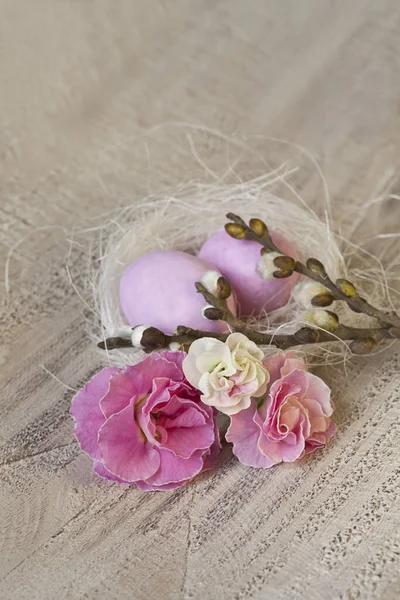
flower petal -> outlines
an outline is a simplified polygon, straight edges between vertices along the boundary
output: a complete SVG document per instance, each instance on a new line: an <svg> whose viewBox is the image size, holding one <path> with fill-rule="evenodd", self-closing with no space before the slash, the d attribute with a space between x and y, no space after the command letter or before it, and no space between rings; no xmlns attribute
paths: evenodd
<svg viewBox="0 0 400 600"><path fill-rule="evenodd" d="M323 409L325 416L331 416L333 412L333 405L331 401L331 390L322 379L310 373L307 373L307 381L308 385L305 394L307 397L318 401Z"/></svg>
<svg viewBox="0 0 400 600"><path fill-rule="evenodd" d="M174 377L174 379L180 381L184 379L182 368L182 364L188 353L181 351L176 351L176 352L165 350L160 353L154 353L153 356L159 356L164 359L168 360L170 362L174 363L179 369L180 373L180 377Z"/></svg>
<svg viewBox="0 0 400 600"><path fill-rule="evenodd" d="M70 413L75 422L74 433L83 451L87 453L92 459L100 459L101 455L97 438L99 429L105 421L104 416L99 407L99 402L103 396L107 394L110 384L110 380L120 372L120 369L115 367L107 367L95 375L73 398Z"/></svg>
<svg viewBox="0 0 400 600"><path fill-rule="evenodd" d="M183 482L191 479L201 471L203 467L203 460L202 456L193 456L186 459L176 456L171 452L167 450L159 450L160 461L159 468L155 474L147 478L143 478L148 485L155 486L164 485L172 483Z"/></svg>
<svg viewBox="0 0 400 600"><path fill-rule="evenodd" d="M253 400L250 407L231 417L231 422L226 434L226 440L233 443L233 452L240 462L249 466L266 469L274 465L274 461L269 457L259 451L258 443L261 433L261 429L259 425L255 420L257 414L255 401Z"/></svg>
<svg viewBox="0 0 400 600"><path fill-rule="evenodd" d="M163 358L161 354L156 354L147 357L142 361L135 365L125 367L121 372L113 387L107 395L101 401L101 408L106 418L120 411L127 406L132 397L141 398L152 391L154 378L167 378L180 381L182 374L176 363Z"/></svg>
<svg viewBox="0 0 400 600"><path fill-rule="evenodd" d="M289 375L292 371L296 370L301 371L306 371L306 366L304 360L300 359L302 358L292 357L287 357L285 361L283 366L281 368L281 376Z"/></svg>
<svg viewBox="0 0 400 600"><path fill-rule="evenodd" d="M177 456L184 458L189 458L195 451L200 449L204 450L210 447L214 440L214 431L206 421L204 417L194 406L187 409L180 415L173 419L166 417L160 417L157 422L166 429L168 435L165 446Z"/></svg>
<svg viewBox="0 0 400 600"><path fill-rule="evenodd" d="M103 462L107 470L118 477L129 482L133 482L150 477L156 472L160 464L159 451L154 448L147 442L134 418L133 404L132 403L120 412L111 416L102 426L99 431L98 440L101 449Z"/></svg>
<svg viewBox="0 0 400 600"><path fill-rule="evenodd" d="M186 484L186 481L176 482L163 485L151 485L143 481L138 481L134 484L142 491L171 491L181 487Z"/></svg>
<svg viewBox="0 0 400 600"><path fill-rule="evenodd" d="M93 469L96 474L103 478L122 484L128 484L132 485L132 483L125 481L122 479L111 473L105 468L104 464L99 461L95 461L93 465Z"/></svg>

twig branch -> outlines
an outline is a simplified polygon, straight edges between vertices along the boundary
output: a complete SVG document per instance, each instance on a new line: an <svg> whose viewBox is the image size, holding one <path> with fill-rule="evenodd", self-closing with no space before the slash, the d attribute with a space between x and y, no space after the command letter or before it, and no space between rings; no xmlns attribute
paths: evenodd
<svg viewBox="0 0 400 600"><path fill-rule="evenodd" d="M292 266L291 273L296 272L307 277L312 280L320 283L330 291L332 295L332 303L334 300L346 302L350 309L358 313L362 313L379 320L382 325L387 328L395 327L400 329L400 316L396 314L388 314L371 305L357 293L355 286L350 282L344 279L338 279L335 283L331 280L323 265L319 260L312 258L307 260L305 264L290 257L277 247L272 240L267 227L260 219L251 219L249 226L239 217L230 212L226 215L235 225L227 224L226 227L227 233L237 239L244 239L254 241L258 243L269 252L275 252L292 260Z"/></svg>
<svg viewBox="0 0 400 600"><path fill-rule="evenodd" d="M363 313L378 320L381 326L369 328L353 328L340 323L337 314L325 310L318 313L324 321L320 328L306 326L291 334L264 333L253 330L230 311L227 301L232 292L229 282L222 276L218 280L214 294L200 282L195 283L197 291L202 294L209 306L204 309L204 316L210 320L221 320L226 322L233 331L241 332L257 345L268 346L284 349L295 346L319 343L329 343L341 341L351 341L350 348L355 354L367 354L383 341L389 339L400 338L400 318L397 314L390 315L374 307L361 297L352 283L344 279L338 279L335 283L330 279L323 264L318 259L310 258L304 264L285 254L273 243L266 225L259 219L251 219L248 226L240 216L228 213L227 217L231 222L225 226L227 233L237 239L245 239L258 242L262 247L261 254L272 252L279 254L273 262L277 269L273 274L276 278L287 277L296 272L312 280L322 284L327 291L312 298L312 304L317 307L327 307L335 300L345 302L354 312ZM186 350L196 339L210 337L224 342L230 333L220 333L198 330L183 326L178 326L174 334L168 335L153 327L145 328L141 334L140 347L146 352L169 347L176 343ZM110 349L133 347L133 340L119 337L111 337L97 344L102 349Z"/></svg>

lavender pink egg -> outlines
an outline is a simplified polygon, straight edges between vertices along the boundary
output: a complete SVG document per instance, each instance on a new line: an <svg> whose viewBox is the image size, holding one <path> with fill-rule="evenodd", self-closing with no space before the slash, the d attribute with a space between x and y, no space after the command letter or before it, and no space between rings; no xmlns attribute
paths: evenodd
<svg viewBox="0 0 400 600"><path fill-rule="evenodd" d="M204 260L180 251L168 250L151 252L140 257L133 262L124 270L120 282L120 302L123 313L130 326L143 325L150 325L156 327L165 333L172 334L177 325L182 325L197 329L216 332L225 332L227 328L224 322L207 320L202 314L201 310L206 304L203 296L196 291L195 282L200 280L207 271L216 269ZM229 300L231 309L235 310L235 303L232 296Z"/></svg>
<svg viewBox="0 0 400 600"><path fill-rule="evenodd" d="M229 280L235 292L239 315L243 317L254 316L259 316L263 311L270 312L287 304L290 298L292 290L298 279L297 273L285 279L274 279L266 281L259 276L256 271L257 264L260 258L260 251L261 247L258 243L251 241L234 239L223 230L215 233L206 241L198 253L198 257L208 262ZM291 244L278 232L271 232L272 240L281 251L298 259L298 254Z"/></svg>

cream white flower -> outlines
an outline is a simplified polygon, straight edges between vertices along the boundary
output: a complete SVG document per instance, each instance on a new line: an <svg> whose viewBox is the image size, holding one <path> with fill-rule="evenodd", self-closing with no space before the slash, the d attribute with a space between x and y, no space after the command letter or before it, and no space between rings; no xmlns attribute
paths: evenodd
<svg viewBox="0 0 400 600"><path fill-rule="evenodd" d="M202 338L192 343L187 356L183 362L183 370L187 379L191 384L202 392L202 401L206 404L214 407L225 414L232 415L250 406L251 397L259 397L265 393L269 379L269 374L263 363L264 354L254 343L240 332L230 334L225 342L212 338Z"/></svg>

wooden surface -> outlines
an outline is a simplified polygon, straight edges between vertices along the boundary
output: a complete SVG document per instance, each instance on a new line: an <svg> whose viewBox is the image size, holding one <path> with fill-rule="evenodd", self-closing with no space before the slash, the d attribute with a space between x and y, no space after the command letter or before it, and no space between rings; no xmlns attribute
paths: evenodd
<svg viewBox="0 0 400 600"><path fill-rule="evenodd" d="M400 163L400 6L398 0L252 0L176 0L172 2L149 0L0 0L0 261L5 267L1 290L2 305L0 359L1 386L0 441L1 598L38 600L64 598L148 600L159 599L378 599L393 600L399 598L400 527L399 492L399 348L347 364L346 373L340 367L324 369L323 375L333 387L340 433L328 449L297 465L287 465L265 472L242 467L224 447L218 471L177 492L149 494L100 481L91 474L90 462L77 448L68 411L73 391L59 382L78 389L102 364L85 333L85 308L70 283L65 265L79 289L86 250L75 244L68 263L70 229L91 226L93 218L155 190L204 174L191 150L187 130L177 127L151 128L173 120L205 125L231 135L268 134L306 146L321 161L330 187L333 213L347 231L382 184L394 200L380 203L363 224L365 237L379 225L387 233L399 231L398 174ZM321 199L322 190L315 172L298 177L299 189L311 205ZM200 157L213 169L221 158L218 146L196 131ZM285 159L286 148L280 147L278 159Z"/></svg>

